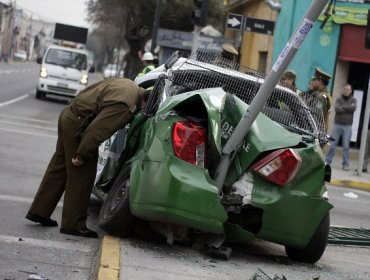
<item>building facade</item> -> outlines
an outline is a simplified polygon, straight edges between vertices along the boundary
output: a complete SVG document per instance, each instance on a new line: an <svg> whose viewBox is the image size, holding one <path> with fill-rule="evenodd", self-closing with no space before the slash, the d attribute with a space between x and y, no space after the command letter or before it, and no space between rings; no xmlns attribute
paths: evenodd
<svg viewBox="0 0 370 280"><path fill-rule="evenodd" d="M16 16L15 14L15 10L12 4L8 4L1 2L0 3L0 61L4 61L7 62L10 57L13 42L14 36L14 32L15 20Z"/></svg>
<svg viewBox="0 0 370 280"><path fill-rule="evenodd" d="M17 51L20 50L26 51L28 60L34 60L39 56L43 55L46 48L52 41L55 27L55 23L46 22L38 19L34 19L31 14L26 13L21 9L17 9L14 3L6 4L0 1L0 61L7 61L12 58L13 54Z"/></svg>
<svg viewBox="0 0 370 280"><path fill-rule="evenodd" d="M272 60L274 40L273 34L266 34L255 32L251 32L243 30L240 33L239 31L226 28L225 31L225 36L234 39L234 44L239 51L240 55L239 61L242 65L261 72L268 72L272 65ZM229 0L225 2L226 13L233 14L242 15L244 19L249 18L274 22L278 13L268 5L267 5L265 0Z"/></svg>
<svg viewBox="0 0 370 280"><path fill-rule="evenodd" d="M358 102L358 108L355 114L352 137L351 142L356 146L360 145L363 117L365 109L370 71L370 49L365 49L365 36L368 11L370 8L370 1L366 0L336 0L335 14L330 17L326 25L320 29L323 18L324 10L319 19L314 25L313 29L299 49L289 68L297 72L297 86L303 90L307 90L309 81L317 67L330 74L332 78L328 87L332 94L332 102L334 103L336 98L341 95L344 84L349 83L353 85L354 91L354 95ZM281 0L282 8L277 18L275 29L275 36L273 58L275 60L287 42L312 2L311 0ZM332 110L330 115L329 124L329 132L330 132L334 117L334 110Z"/></svg>

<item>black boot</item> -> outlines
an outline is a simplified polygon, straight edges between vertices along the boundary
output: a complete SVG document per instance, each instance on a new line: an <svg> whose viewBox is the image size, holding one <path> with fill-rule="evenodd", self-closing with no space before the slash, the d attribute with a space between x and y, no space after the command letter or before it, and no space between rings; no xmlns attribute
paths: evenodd
<svg viewBox="0 0 370 280"><path fill-rule="evenodd" d="M97 232L94 231L87 228L79 230L72 230L60 228L60 233L65 234L78 236L90 238L97 238L99 237L97 233Z"/></svg>
<svg viewBox="0 0 370 280"><path fill-rule="evenodd" d="M36 214L31 214L33 213L28 212L25 218L33 222L41 224L42 226L51 227L57 227L58 225L57 221L54 220L50 218L43 218Z"/></svg>

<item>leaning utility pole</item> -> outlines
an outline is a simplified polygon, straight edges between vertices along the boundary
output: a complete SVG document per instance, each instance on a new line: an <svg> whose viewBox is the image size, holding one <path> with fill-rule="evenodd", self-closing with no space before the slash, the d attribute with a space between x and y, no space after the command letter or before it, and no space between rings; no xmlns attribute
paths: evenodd
<svg viewBox="0 0 370 280"><path fill-rule="evenodd" d="M280 54L272 68L272 70L266 78L256 95L259 98L254 98L242 118L239 122L230 138L222 149L220 162L216 170L214 179L220 193L221 193L229 168L231 164L234 153L236 153L241 145L250 128L269 97L277 83L296 53L306 37L312 29L313 25L323 10L328 0L314 0L298 27Z"/></svg>

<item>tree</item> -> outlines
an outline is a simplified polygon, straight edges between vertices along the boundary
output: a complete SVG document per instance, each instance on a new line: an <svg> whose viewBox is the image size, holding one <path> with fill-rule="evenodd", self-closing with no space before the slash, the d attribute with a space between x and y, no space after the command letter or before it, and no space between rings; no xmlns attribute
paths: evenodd
<svg viewBox="0 0 370 280"><path fill-rule="evenodd" d="M104 26L100 26L92 31L89 35L87 42L87 48L92 51L95 55L95 63L98 70L101 70L104 64L113 62L113 57L114 51L116 44L116 39L118 31L110 25L108 28Z"/></svg>
<svg viewBox="0 0 370 280"><path fill-rule="evenodd" d="M98 26L107 25L121 28L121 32L118 32L117 37L110 39L116 42L121 42L120 47L126 42L129 47L129 51L126 58L127 62L125 73L130 73L136 69L141 64L140 53L144 48L144 44L151 38L156 5L156 0L89 0L87 3L89 17L89 21ZM162 7L161 12L160 27L162 28L186 31L193 31L193 25L190 17L195 7L192 0L161 0ZM223 0L210 0L209 7L213 7L209 11L209 23L213 24L217 28L223 28L224 24L223 4Z"/></svg>

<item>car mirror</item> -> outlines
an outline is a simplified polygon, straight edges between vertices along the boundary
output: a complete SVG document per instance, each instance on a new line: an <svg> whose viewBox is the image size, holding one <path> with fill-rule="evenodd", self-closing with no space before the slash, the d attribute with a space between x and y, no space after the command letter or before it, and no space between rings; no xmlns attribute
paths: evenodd
<svg viewBox="0 0 370 280"><path fill-rule="evenodd" d="M95 71L95 66L91 66L89 69L89 73L94 73Z"/></svg>
<svg viewBox="0 0 370 280"><path fill-rule="evenodd" d="M36 61L38 64L42 64L42 57L37 57Z"/></svg>

